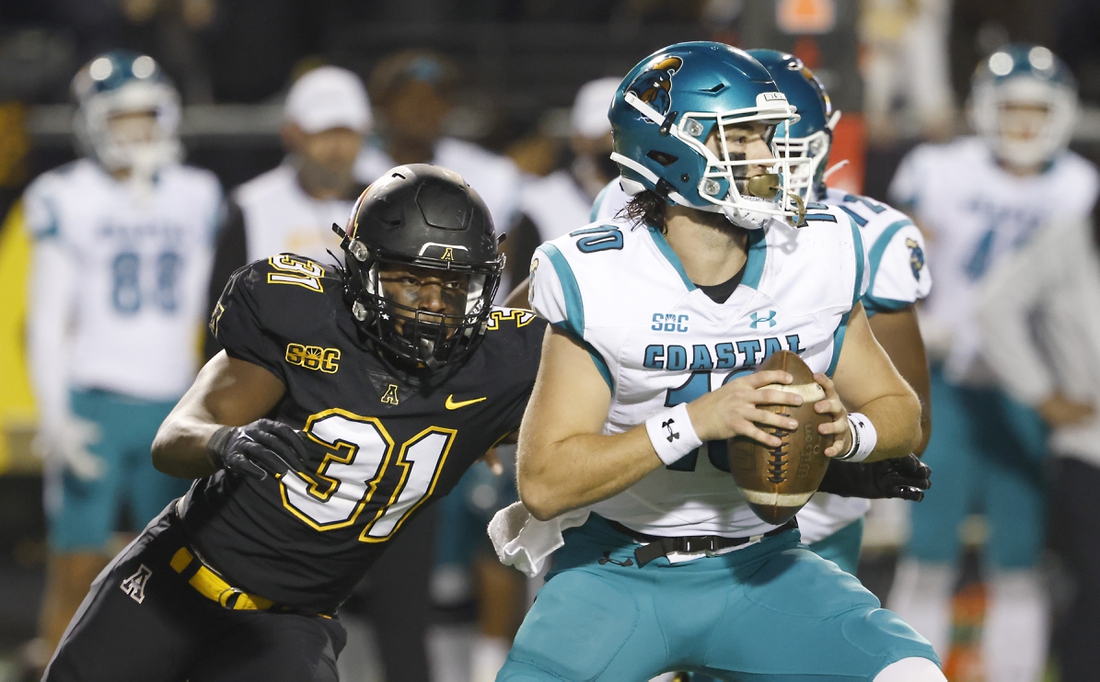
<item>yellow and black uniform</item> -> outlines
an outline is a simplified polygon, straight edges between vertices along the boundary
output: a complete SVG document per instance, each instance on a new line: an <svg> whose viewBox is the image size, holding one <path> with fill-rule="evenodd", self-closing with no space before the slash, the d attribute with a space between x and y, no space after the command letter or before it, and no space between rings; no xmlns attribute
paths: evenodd
<svg viewBox="0 0 1100 682"><path fill-rule="evenodd" d="M431 382L414 380L384 361L360 332L350 312L339 273L312 260L285 254L244 267L234 274L214 312L210 325L230 356L268 369L286 385L286 395L269 416L305 433L310 453L304 471L258 480L221 470L195 483L178 505L171 505L101 577L86 600L50 670L47 679L136 679L128 671L141 671L142 679L199 679L335 680L335 656L343 646L343 632L333 615L369 567L412 517L452 488L467 468L503 437L518 428L535 377L545 324L525 310L492 310L483 342L463 363L441 369ZM260 627L280 630L284 621L298 643L283 655L249 656L247 671L234 667L234 649L250 646ZM97 631L108 633L113 642L103 642ZM304 660L314 668L293 668Z"/></svg>

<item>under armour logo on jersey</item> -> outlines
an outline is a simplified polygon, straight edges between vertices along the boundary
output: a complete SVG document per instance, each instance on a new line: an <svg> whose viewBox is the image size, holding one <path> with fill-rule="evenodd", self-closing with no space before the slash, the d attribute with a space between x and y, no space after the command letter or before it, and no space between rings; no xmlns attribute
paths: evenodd
<svg viewBox="0 0 1100 682"><path fill-rule="evenodd" d="M667 437L668 442L671 443L676 439L680 439L680 432L673 432L674 419L670 419L667 421L662 422L662 428L666 429L669 435Z"/></svg>
<svg viewBox="0 0 1100 682"><path fill-rule="evenodd" d="M752 321L750 324L751 328L756 329L760 323L767 323L769 327L773 327L777 324L774 319L776 315L776 310L770 310L768 317L760 317L759 312L753 312L750 316Z"/></svg>
<svg viewBox="0 0 1100 682"><path fill-rule="evenodd" d="M142 603L145 597L144 591L147 583L151 575L151 570L142 563L136 572L124 580L120 586L123 592L127 594L138 603Z"/></svg>
<svg viewBox="0 0 1100 682"><path fill-rule="evenodd" d="M385 392L381 399L381 402L387 404L395 406L399 404L398 391L398 385L390 383L387 387Z"/></svg>

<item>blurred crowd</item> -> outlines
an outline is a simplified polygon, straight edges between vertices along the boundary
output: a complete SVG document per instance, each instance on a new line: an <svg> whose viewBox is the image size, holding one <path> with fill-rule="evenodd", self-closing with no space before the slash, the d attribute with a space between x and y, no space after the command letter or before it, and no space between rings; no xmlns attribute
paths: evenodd
<svg viewBox="0 0 1100 682"><path fill-rule="evenodd" d="M988 598L986 659L1030 655L1019 678L988 676L990 682L1039 680L1051 640L1066 681L1089 679L1100 582L1100 559L1091 540L1100 522L1090 483L1100 475L1093 414L1100 389L1100 269L1095 140L1069 152L1075 110L1100 105L1100 4L1086 0L1041 3L1025 0L691 0L475 0L4 0L0 5L0 278L7 294L3 310L0 476L26 475L30 449L45 457L45 592L31 644L5 642L26 672L40 669L123 530L136 531L181 490L178 481L161 480L144 456L157 426L218 344L201 330L231 273L248 262L290 251L327 262L340 245L330 226L344 224L360 191L394 164L431 162L456 170L485 198L510 261L500 299L523 280L536 245L585 224L599 191L618 176L606 110L626 66L673 39L694 38L790 50L819 75L844 113L831 160L849 164L836 178L841 188L890 202L910 214L926 236L934 290L921 312L932 367L933 439L928 452L936 486L913 515L913 545L903 549L892 603L947 658L960 557L973 538L958 530L973 511L986 513L983 559ZM493 679L537 584L498 564L483 530L494 512L517 499L506 446L503 477L478 464L433 512L424 514L375 568L346 608L351 636L341 663L346 679L477 681ZM179 124L193 104L281 105L282 123L268 150L205 169L185 164ZM976 67L996 81L1004 44L1046 45L1011 57L1059 86L1042 106L1005 107L971 80ZM38 105L74 104L74 153L39 149L26 123ZM606 38L606 44L531 47L514 42L487 51L486 40L536 35L541 24ZM1039 150L997 142L1012 137L1047 140ZM40 430L32 448L24 435L30 423ZM976 672L959 669L952 679L977 680ZM980 201L989 204L959 209L951 200Z"/></svg>

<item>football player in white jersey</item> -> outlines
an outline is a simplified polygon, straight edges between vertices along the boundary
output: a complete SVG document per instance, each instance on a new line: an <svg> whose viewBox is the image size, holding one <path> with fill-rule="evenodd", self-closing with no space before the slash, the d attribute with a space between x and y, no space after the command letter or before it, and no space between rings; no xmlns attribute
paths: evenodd
<svg viewBox="0 0 1100 682"><path fill-rule="evenodd" d="M794 56L773 50L749 50L771 73L776 83L800 113L800 120L790 125L789 135L777 134L776 145L787 148L792 157L810 158L810 163L793 168L791 187L807 200L841 208L859 226L869 261L869 285L862 301L872 332L891 360L921 400L922 441L914 452L922 453L931 431L928 365L913 304L927 296L932 282L924 260L924 242L920 231L905 214L881 202L826 186L824 181L833 130L842 113L832 108L828 95L818 79ZM871 504L864 498L894 496L920 501L924 494L903 479L914 474L913 484L920 481L915 456L877 465L866 465L858 480L823 482L822 490L843 492L845 496L819 492L797 515L803 542L854 575L858 564L864 515ZM831 467L831 474L855 470L848 467ZM903 472L894 464L907 467Z"/></svg>
<svg viewBox="0 0 1100 682"><path fill-rule="evenodd" d="M1067 68L1045 47L1012 44L991 54L977 68L971 94L971 120L978 135L943 144L918 146L902 162L889 190L899 206L908 206L928 238L928 259L935 269L938 286L926 302L927 321L946 332L945 357L932 371L933 416L936 426L923 458L937 471L937 486L924 502L912 509L912 535L891 596L891 603L944 655L949 644L950 608L960 547L958 526L979 502L990 531L983 550L989 599L981 646L988 679L1030 681L1042 678L1048 635L1047 599L1036 566L1043 548L1042 438L1035 415L1001 393L979 353L984 345L997 341L981 337L975 306L976 291L990 268L1056 218L1083 220L1097 198L1098 177L1094 166L1067 149L1076 105L1076 90Z"/></svg>
<svg viewBox="0 0 1100 682"><path fill-rule="evenodd" d="M832 130L839 118L819 80L795 57L775 50L749 50L750 54L764 65L801 117L784 136L782 125L774 143L789 151L791 158L807 158L810 162L792 167L791 189L807 200L840 207L859 227L869 260L869 285L862 301L873 333L896 367L917 393L922 405L922 442L915 451L921 452L930 432L928 367L913 304L926 296L932 283L924 261L922 235L905 214L881 202L824 186L824 177L830 151ZM855 575L860 552L864 515L870 506L867 498L898 497L919 501L929 484L927 469L913 458L899 458L869 464L832 467L818 494L799 512L798 519L803 542L847 571ZM605 188L591 210L594 221L612 219L630 199L615 180Z"/></svg>
<svg viewBox="0 0 1100 682"><path fill-rule="evenodd" d="M79 106L73 126L85 158L41 175L24 193L25 219L34 242L28 328L30 367L40 416L39 445L46 458L46 503L50 555L40 629L45 653L51 652L92 581L114 553L109 540L124 510L132 531L139 530L173 498L186 490L186 483L153 470L149 448L159 424L193 380L198 367L197 340L205 314L205 292L222 189L213 173L181 165L177 127L180 113L178 96L151 57L119 49L96 57L77 73L72 86Z"/></svg>
<svg viewBox="0 0 1100 682"><path fill-rule="evenodd" d="M774 157L770 143L776 126L797 116L764 67L746 53L722 44L699 42L666 47L637 64L621 84L609 114L624 186L635 194L624 220L593 224L540 247L532 263L531 300L535 310L552 323L519 444L518 479L521 498L532 518L518 525L519 565L558 545L551 573L519 632L499 679L646 679L667 670L691 670L725 678L747 672L762 680L829 674L869 680L944 680L931 646L847 574L801 545L793 522L776 527L756 518L729 475L724 440L739 434L774 448L780 441L760 427L793 428L793 420L757 408L763 404L799 404L801 398L765 387L792 381L786 372L751 372L770 353L782 349L799 353L827 394L814 408L833 417L819 431L837 438L824 454L855 462L906 456L920 442L920 403L871 335L859 300L867 288L861 232L843 210L799 202L787 184L792 162ZM497 537L498 551L508 554L509 537ZM569 529L556 543L553 527Z"/></svg>

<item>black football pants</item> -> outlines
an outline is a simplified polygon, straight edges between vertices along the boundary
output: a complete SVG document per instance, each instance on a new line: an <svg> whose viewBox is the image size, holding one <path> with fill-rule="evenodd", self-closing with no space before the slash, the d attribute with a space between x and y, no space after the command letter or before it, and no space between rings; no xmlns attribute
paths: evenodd
<svg viewBox="0 0 1100 682"><path fill-rule="evenodd" d="M43 680L47 682L105 681L120 682L337 682L336 657L345 644L345 632L337 619L290 613L228 610L195 591L169 564L172 555L184 544L182 534L173 526L174 516L165 512L99 575L65 634Z"/></svg>
<svg viewBox="0 0 1100 682"><path fill-rule="evenodd" d="M1055 458L1055 479L1050 498L1051 543L1071 575L1075 586L1075 594L1068 611L1058 624L1054 645L1060 658L1061 678L1064 682L1093 682L1100 673L1100 549L1100 469L1073 457Z"/></svg>

